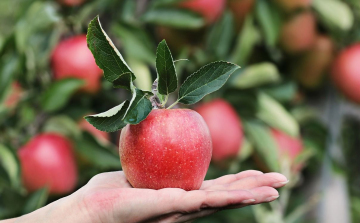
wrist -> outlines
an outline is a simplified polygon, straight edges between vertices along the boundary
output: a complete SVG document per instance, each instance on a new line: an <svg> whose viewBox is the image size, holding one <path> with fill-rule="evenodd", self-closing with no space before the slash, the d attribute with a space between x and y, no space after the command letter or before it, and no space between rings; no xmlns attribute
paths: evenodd
<svg viewBox="0 0 360 223"><path fill-rule="evenodd" d="M76 192L66 197L62 198L47 205L35 211L28 214L15 219L9 219L8 222L6 220L4 223L49 223L72 222L77 223L87 222L91 222L88 215L83 209L80 204Z"/></svg>

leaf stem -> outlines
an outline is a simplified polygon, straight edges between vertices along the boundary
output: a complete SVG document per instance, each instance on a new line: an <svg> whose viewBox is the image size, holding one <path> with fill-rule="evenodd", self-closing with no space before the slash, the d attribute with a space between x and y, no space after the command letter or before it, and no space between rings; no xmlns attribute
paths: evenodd
<svg viewBox="0 0 360 223"><path fill-rule="evenodd" d="M179 101L178 100L176 101L167 108L168 109L170 109L178 103Z"/></svg>
<svg viewBox="0 0 360 223"><path fill-rule="evenodd" d="M166 95L164 100L161 105L162 105L164 108L167 102L168 98L168 96L170 95Z"/></svg>

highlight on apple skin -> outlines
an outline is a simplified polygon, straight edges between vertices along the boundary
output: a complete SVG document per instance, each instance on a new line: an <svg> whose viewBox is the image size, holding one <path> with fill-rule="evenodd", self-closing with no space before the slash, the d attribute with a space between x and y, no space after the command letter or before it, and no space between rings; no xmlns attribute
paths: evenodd
<svg viewBox="0 0 360 223"><path fill-rule="evenodd" d="M72 192L76 185L78 176L77 172L77 168L73 152L73 147L69 140L59 134L53 133L42 133L32 138L28 143L18 150L18 155L20 160L22 172L22 178L25 188L30 192L40 189L47 186L50 194L64 194Z"/></svg>
<svg viewBox="0 0 360 223"><path fill-rule="evenodd" d="M119 147L119 152L122 165L125 175L132 186L136 188L143 188L158 189L172 187L181 188L188 191L199 189L203 181L211 160L212 146L210 132L204 120L197 112L187 109L154 109L145 120L136 125L127 125L121 132Z"/></svg>
<svg viewBox="0 0 360 223"><path fill-rule="evenodd" d="M200 105L194 109L203 117L209 128L212 140L213 148L212 161L217 162L221 162L236 157L240 150L243 139L243 132L242 128L241 121L233 107L229 103L222 99L217 99L210 102Z"/></svg>
<svg viewBox="0 0 360 223"><path fill-rule="evenodd" d="M64 40L59 43L54 50L51 57L51 62L53 74L55 80L59 80L65 78L76 78L81 79L85 81L85 85L80 90L89 93L95 93L99 91L100 87L100 83L103 72L100 68L96 65L95 60L91 52L87 46L86 35L78 35Z"/></svg>

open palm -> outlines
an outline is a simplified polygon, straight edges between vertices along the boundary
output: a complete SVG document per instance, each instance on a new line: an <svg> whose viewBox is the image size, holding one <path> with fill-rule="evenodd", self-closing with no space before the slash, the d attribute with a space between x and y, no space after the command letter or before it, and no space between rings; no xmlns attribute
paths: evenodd
<svg viewBox="0 0 360 223"><path fill-rule="evenodd" d="M214 213L220 210L234 208L241 208L250 205L273 201L279 196L278 192L274 188L282 187L288 182L285 176L277 173L270 173L264 174L259 171L250 170L231 175L227 175L214 180L204 181L199 190L187 191L176 188L167 188L159 190L133 188L128 182L122 171L103 173L92 178L87 185L82 188L77 192L84 210L93 222L102 222L117 223L124 222L128 223L135 222L185 222Z"/></svg>

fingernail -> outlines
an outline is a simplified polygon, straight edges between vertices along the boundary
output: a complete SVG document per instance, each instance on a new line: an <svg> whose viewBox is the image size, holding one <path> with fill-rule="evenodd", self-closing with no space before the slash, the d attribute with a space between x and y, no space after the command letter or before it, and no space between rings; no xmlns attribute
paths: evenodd
<svg viewBox="0 0 360 223"><path fill-rule="evenodd" d="M266 199L265 198L265 202L269 202L274 200L278 198L279 196L278 194L277 196L273 196L269 197Z"/></svg>
<svg viewBox="0 0 360 223"><path fill-rule="evenodd" d="M271 186L275 187L281 187L287 184L288 182L289 184L289 180L286 180L288 181L276 183Z"/></svg>
<svg viewBox="0 0 360 223"><path fill-rule="evenodd" d="M253 203L257 200L253 199L247 199L249 200L244 200L240 203L242 203L246 204Z"/></svg>

